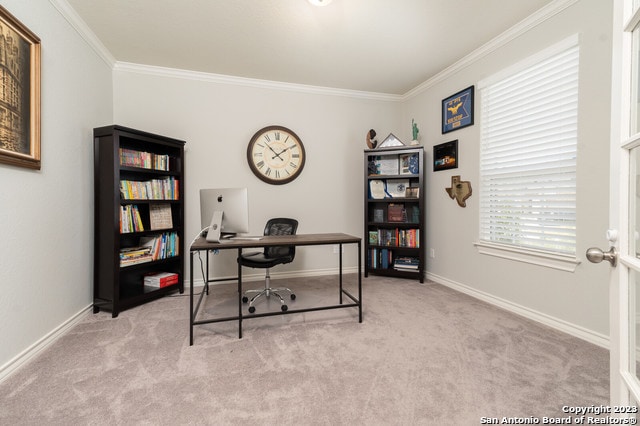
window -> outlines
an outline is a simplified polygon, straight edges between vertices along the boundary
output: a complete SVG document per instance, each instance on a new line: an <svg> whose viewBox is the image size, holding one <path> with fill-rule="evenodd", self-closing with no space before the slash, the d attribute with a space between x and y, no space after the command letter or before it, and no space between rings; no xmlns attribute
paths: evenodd
<svg viewBox="0 0 640 426"><path fill-rule="evenodd" d="M484 81L479 84L481 107L480 197L480 242L501 245L519 250L556 255L576 256L576 175L579 51L577 35L514 67Z"/></svg>

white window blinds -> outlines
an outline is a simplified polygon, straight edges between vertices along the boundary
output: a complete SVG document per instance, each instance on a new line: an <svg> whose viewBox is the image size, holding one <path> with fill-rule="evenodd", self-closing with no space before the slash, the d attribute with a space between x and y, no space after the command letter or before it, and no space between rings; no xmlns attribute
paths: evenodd
<svg viewBox="0 0 640 426"><path fill-rule="evenodd" d="M570 47L563 46L562 50L535 62L503 78L480 85L481 111L480 199L480 241L571 255L576 254L576 173L579 49L576 38Z"/></svg>

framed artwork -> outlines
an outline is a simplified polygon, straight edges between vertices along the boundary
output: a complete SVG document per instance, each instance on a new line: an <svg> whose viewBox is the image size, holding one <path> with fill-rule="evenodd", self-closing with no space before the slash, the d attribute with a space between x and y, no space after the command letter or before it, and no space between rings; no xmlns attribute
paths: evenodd
<svg viewBox="0 0 640 426"><path fill-rule="evenodd" d="M442 134L469 126L474 124L474 85L467 88L447 98L442 101Z"/></svg>
<svg viewBox="0 0 640 426"><path fill-rule="evenodd" d="M441 144L433 146L433 170L437 171L456 168L458 167L458 139Z"/></svg>
<svg viewBox="0 0 640 426"><path fill-rule="evenodd" d="M413 175L419 173L419 156L416 152L411 154L400 154L400 175Z"/></svg>
<svg viewBox="0 0 640 426"><path fill-rule="evenodd" d="M2 52L0 56L0 71L3 76L4 90L0 92L0 162L27 168L41 169L40 144L40 60L41 50L40 39L5 9L0 5L0 48Z"/></svg>

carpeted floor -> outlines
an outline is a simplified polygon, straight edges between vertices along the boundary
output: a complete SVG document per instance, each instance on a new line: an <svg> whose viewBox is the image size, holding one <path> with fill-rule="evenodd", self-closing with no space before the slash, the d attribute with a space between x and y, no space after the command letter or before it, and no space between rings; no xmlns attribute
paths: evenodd
<svg viewBox="0 0 640 426"><path fill-rule="evenodd" d="M24 425L130 424L153 425L199 424L224 425L258 424L263 425L479 425L485 417L565 417L562 406L608 405L609 392L608 351L433 283L376 277L363 278L364 322L358 324L356 308L244 320L244 338L237 339L237 323L210 324L196 327L194 345L189 347L188 296L167 297L121 313L115 320L106 312L89 316L37 358L0 384L0 425ZM337 303L337 276L272 281L274 285L292 286L298 296L291 308L322 302ZM213 287L202 314L231 315L237 307L236 286L231 284ZM345 276L355 295L356 275ZM271 303L258 306L258 312L279 307Z"/></svg>

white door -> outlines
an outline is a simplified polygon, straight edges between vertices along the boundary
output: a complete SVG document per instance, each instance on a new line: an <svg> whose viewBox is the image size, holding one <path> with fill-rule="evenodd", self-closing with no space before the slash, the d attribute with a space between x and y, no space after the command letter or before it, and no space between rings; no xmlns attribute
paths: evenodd
<svg viewBox="0 0 640 426"><path fill-rule="evenodd" d="M629 407L630 413L620 413L622 417L640 417L636 412L640 398L640 370L637 366L640 361L640 347L635 343L640 341L640 232L640 124L639 91L640 69L638 65L640 56L640 0L614 0L613 54L612 59L611 168L610 230L607 234L612 246L605 252L590 249L587 257L592 261L609 260L611 264L610 285L611 391L611 407Z"/></svg>

